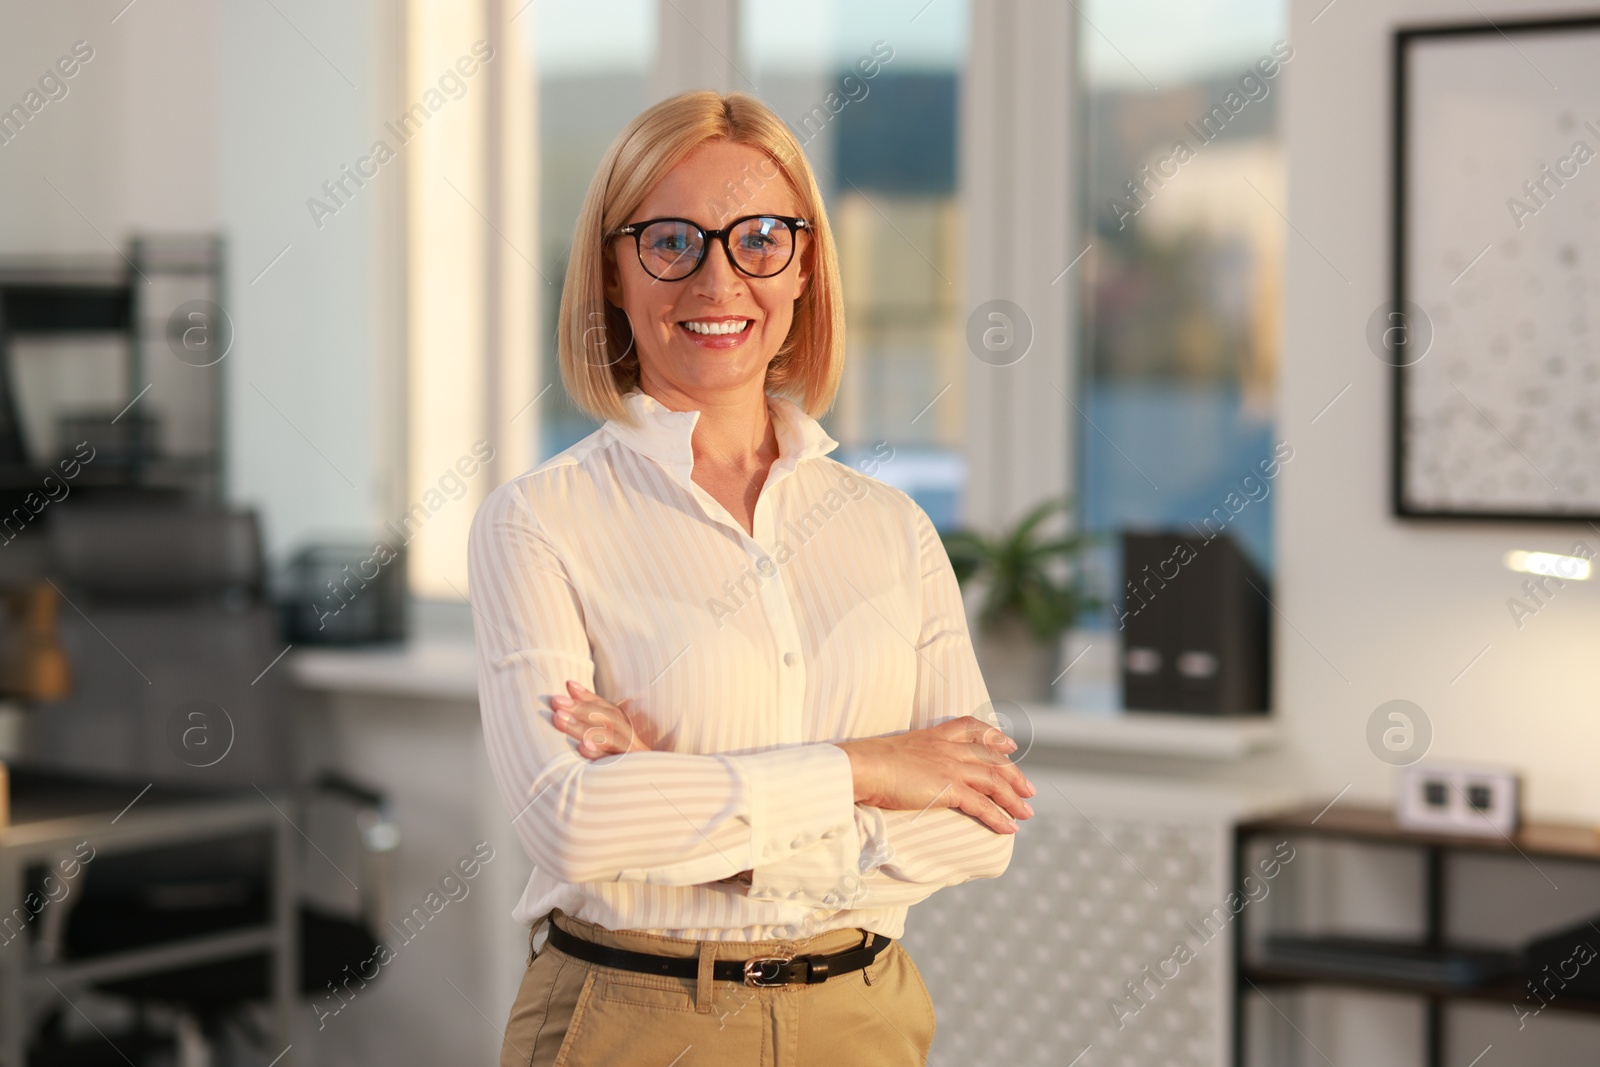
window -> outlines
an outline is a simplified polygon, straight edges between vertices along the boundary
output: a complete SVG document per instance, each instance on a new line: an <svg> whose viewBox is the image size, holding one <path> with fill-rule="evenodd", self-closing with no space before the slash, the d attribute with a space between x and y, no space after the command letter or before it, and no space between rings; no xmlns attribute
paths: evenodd
<svg viewBox="0 0 1600 1067"><path fill-rule="evenodd" d="M892 455L863 469L911 494L939 526L953 523L964 474L966 347L962 330L961 211L956 169L958 80L964 64L969 12L965 3L915 0L744 0L740 8L741 74L752 82L747 89L767 102L793 129L808 155L825 199L838 246L847 320L847 363L839 397L822 424L841 444L834 457L858 465Z"/></svg>
<svg viewBox="0 0 1600 1067"><path fill-rule="evenodd" d="M541 397L539 459L550 457L591 433L596 425L573 405L561 386L555 333L562 285L576 217L598 164L617 133L653 101L650 85L656 54L658 0L535 0L525 31L533 34L538 74L539 267L546 280L538 284L542 306L540 360Z"/></svg>
<svg viewBox="0 0 1600 1067"><path fill-rule="evenodd" d="M535 320L527 295L535 291L533 180L531 62L522 37L479 6L443 0L413 0L406 8L404 61L395 87L400 93L380 134L389 149L356 164L365 173L394 159L403 170L404 242L396 247L406 312L404 404L406 409L404 500L385 527L406 545L409 588L420 599L458 602L465 598L467 536L476 506L492 487L528 467L533 451L530 428L516 416L533 395Z"/></svg>
<svg viewBox="0 0 1600 1067"><path fill-rule="evenodd" d="M1087 0L1079 28L1085 231L1094 250L1084 276L1081 361L1085 418L1080 425L1079 503L1085 526L1102 531L1134 527L1186 527L1212 514L1272 450L1274 389L1287 206L1279 114L1283 65L1290 62L1284 0ZM1225 529L1271 573L1271 508L1263 499L1233 514Z"/></svg>
<svg viewBox="0 0 1600 1067"><path fill-rule="evenodd" d="M1141 0L1130 5L1091 0L1080 6L1078 95L1083 229L1092 252L1072 278L1081 285L1078 353L1083 419L1075 419L1078 500L1084 525L1098 530L1181 525L1208 517L1271 450L1286 198L1278 118L1283 67L1290 62L1284 0ZM973 12L967 3L917 0L740 0L735 12L737 48L713 47L735 30L704 35L706 71L733 69L732 83L763 98L794 129L815 169L836 231L845 293L849 350L845 382L823 425L841 442L840 460L861 463L886 441L894 454L873 473L909 491L941 526L953 525L966 476L968 398L958 114ZM659 0L534 0L540 83L541 233L544 383L557 382L553 324L574 217L599 157L621 126L656 97ZM541 456L560 451L594 428L554 386L543 396ZM1271 506L1253 500L1226 527L1264 568L1271 569Z"/></svg>

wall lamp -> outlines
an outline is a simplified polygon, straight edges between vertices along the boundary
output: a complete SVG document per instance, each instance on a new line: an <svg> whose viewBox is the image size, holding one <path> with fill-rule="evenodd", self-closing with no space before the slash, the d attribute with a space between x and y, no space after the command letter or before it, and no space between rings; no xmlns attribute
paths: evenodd
<svg viewBox="0 0 1600 1067"><path fill-rule="evenodd" d="M1589 560L1581 557L1544 552L1513 550L1504 555L1504 565L1511 571L1549 576L1565 580L1588 580L1592 574L1592 567Z"/></svg>

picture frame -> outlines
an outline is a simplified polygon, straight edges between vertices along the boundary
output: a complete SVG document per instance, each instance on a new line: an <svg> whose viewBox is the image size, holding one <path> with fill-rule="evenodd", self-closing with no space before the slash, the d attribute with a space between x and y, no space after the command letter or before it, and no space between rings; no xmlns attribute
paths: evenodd
<svg viewBox="0 0 1600 1067"><path fill-rule="evenodd" d="M1401 28L1393 38L1392 299L1375 310L1368 324L1368 346L1392 367L1392 510L1401 518L1600 521L1600 103L1600 16Z"/></svg>

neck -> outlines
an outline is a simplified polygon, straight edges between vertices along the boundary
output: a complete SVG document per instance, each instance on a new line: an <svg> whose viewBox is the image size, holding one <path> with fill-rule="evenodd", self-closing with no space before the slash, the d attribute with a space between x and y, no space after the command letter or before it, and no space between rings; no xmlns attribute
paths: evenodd
<svg viewBox="0 0 1600 1067"><path fill-rule="evenodd" d="M692 441L696 468L702 467L702 462L720 467L747 470L771 463L780 452L762 381L757 380L748 385L702 393L692 393L644 377L639 388L664 406L675 411L698 410L700 414L695 426Z"/></svg>

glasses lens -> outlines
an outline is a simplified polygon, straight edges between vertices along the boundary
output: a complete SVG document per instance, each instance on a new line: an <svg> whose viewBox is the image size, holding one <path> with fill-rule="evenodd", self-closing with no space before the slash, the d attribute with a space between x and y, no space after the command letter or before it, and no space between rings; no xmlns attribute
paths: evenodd
<svg viewBox="0 0 1600 1067"><path fill-rule="evenodd" d="M659 279L672 280L684 277L693 272L703 255L704 239L702 232L692 225L675 221L654 222L639 233L638 250L641 263L648 272Z"/></svg>
<svg viewBox="0 0 1600 1067"><path fill-rule="evenodd" d="M794 251L794 234L788 223L781 219L770 217L757 217L740 222L729 235L729 248L736 263L745 272L756 277L767 277L781 272L789 263Z"/></svg>

